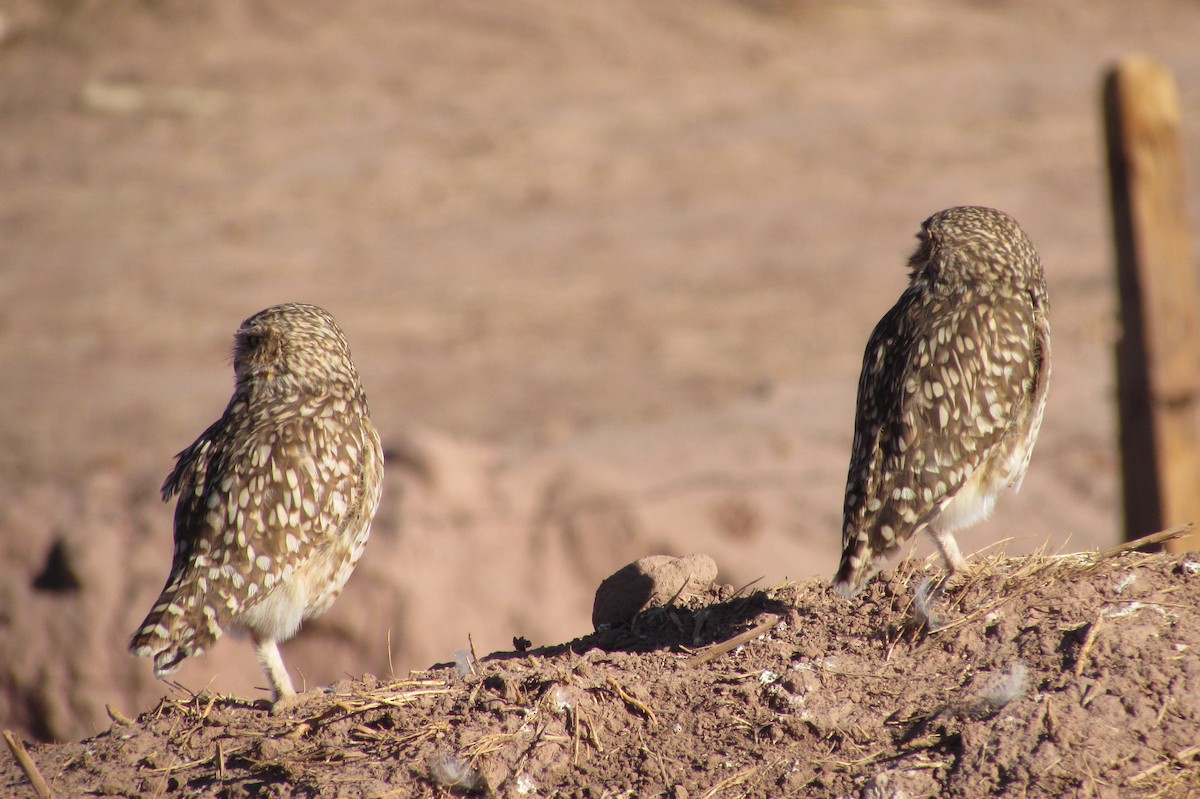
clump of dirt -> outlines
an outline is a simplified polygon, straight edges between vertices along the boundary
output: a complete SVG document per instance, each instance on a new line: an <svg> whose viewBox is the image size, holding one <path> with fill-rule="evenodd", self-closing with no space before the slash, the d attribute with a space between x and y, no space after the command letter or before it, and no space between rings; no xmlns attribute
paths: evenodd
<svg viewBox="0 0 1200 799"><path fill-rule="evenodd" d="M600 631L562 645L523 652L500 652L390 679L367 676L314 693L291 717L272 717L263 706L230 697L180 693L132 720L111 709L112 728L83 742L29 746L32 763L58 795L253 797L417 797L455 794L581 797L855 796L860 797L1179 797L1200 795L1200 557L1118 551L1101 554L982 558L966 581L948 588L917 613L913 598L931 572L925 561L908 561L881 575L854 601L840 600L819 580L748 592L721 585L677 605L647 610L625 627ZM13 757L0 762L0 794L31 793L29 776Z"/></svg>

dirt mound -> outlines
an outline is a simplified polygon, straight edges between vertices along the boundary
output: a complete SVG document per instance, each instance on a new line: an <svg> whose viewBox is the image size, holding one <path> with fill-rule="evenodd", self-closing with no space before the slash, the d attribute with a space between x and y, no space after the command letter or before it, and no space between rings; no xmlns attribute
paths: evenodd
<svg viewBox="0 0 1200 799"><path fill-rule="evenodd" d="M969 579L915 613L927 593L924 562L910 561L876 579L858 600L843 602L816 580L748 593L721 586L680 606L648 610L627 627L604 630L560 646L474 658L464 651L454 663L398 678L346 680L310 697L292 718L271 717L259 704L205 693L167 698L133 721L114 710L111 729L80 743L34 745L28 754L57 795L188 796L418 797L453 792L503 796L615 797L938 796L1195 796L1200 790L1200 615L1200 564L1195 556L1120 554L986 559ZM28 777L13 758L0 759L0 793L30 793Z"/></svg>
<svg viewBox="0 0 1200 799"><path fill-rule="evenodd" d="M726 583L772 585L834 572L862 345L901 289L917 223L934 210L966 202L999 206L1023 222L1045 260L1053 307L1055 374L1046 418L1025 488L958 540L969 552L1009 537L1008 554L1102 548L1120 536L1112 352L1117 326L1098 89L1103 68L1117 55L1142 51L1170 65L1180 84L1188 165L1200 164L1200 5L1193 1L977 3L780 0L611 0L605 3L352 0L266 0L207 5L179 0L8 0L0 10L0 565L0 726L40 740L79 740L107 728L106 706L151 708L166 690L124 646L161 587L171 555L171 510L156 494L175 454L222 411L230 393L229 340L239 320L272 303L306 299L330 308L348 334L389 458L384 501L364 558L336 606L284 647L298 684L327 685L349 674L401 672L449 659L471 630L480 652L503 648L518 632L540 646L586 631L595 586L620 565L647 554L707 553ZM256 698L260 672L249 646L225 640L176 675L190 689ZM1189 203L1192 230L1200 229L1200 203Z"/></svg>

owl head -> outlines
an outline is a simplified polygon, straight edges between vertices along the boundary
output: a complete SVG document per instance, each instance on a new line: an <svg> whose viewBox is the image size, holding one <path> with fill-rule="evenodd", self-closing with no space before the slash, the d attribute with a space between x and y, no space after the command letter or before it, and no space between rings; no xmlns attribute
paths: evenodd
<svg viewBox="0 0 1200 799"><path fill-rule="evenodd" d="M327 392L332 385L357 385L358 378L344 334L332 316L322 308L313 305L289 303L270 307L251 316L242 323L235 335L233 358L236 380L239 387L252 385L282 393Z"/></svg>
<svg viewBox="0 0 1200 799"><path fill-rule="evenodd" d="M1036 285L1044 280L1041 262L1033 245L1017 222L1009 215L991 208L975 206L960 206L941 211L926 219L917 235L919 244L909 261L910 277L913 282L921 281L934 286L952 286L971 285L987 287Z"/></svg>

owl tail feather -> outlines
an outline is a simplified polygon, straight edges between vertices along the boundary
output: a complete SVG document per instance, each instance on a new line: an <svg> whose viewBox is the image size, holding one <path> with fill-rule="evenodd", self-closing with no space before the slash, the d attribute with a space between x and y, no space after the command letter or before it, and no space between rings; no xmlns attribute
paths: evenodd
<svg viewBox="0 0 1200 799"><path fill-rule="evenodd" d="M859 593L862 589L866 581L866 577L854 574L849 570L843 567L839 569L838 573L835 577L833 583L833 589L842 599L850 599Z"/></svg>
<svg viewBox="0 0 1200 799"><path fill-rule="evenodd" d="M130 641L129 652L136 657L149 657L153 659L155 676L161 680L175 672L185 658L201 654L221 636L222 629L212 608L201 605L196 595L181 591L181 585L177 581L165 589Z"/></svg>
<svg viewBox="0 0 1200 799"><path fill-rule="evenodd" d="M837 573L833 581L833 588L840 597L848 599L858 594L877 570L876 565L878 558L872 551L869 542L857 536L843 552Z"/></svg>

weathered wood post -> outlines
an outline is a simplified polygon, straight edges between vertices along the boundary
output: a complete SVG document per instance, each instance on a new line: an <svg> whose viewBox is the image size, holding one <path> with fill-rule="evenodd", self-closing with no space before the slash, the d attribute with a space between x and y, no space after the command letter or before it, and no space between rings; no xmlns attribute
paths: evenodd
<svg viewBox="0 0 1200 799"><path fill-rule="evenodd" d="M1200 298L1187 223L1178 95L1173 79L1164 67L1145 58L1122 58L1104 77L1104 107L1122 333L1117 349L1117 365L1125 526L1127 540L1200 517ZM1166 544L1171 551L1200 549L1200 535L1194 533Z"/></svg>

